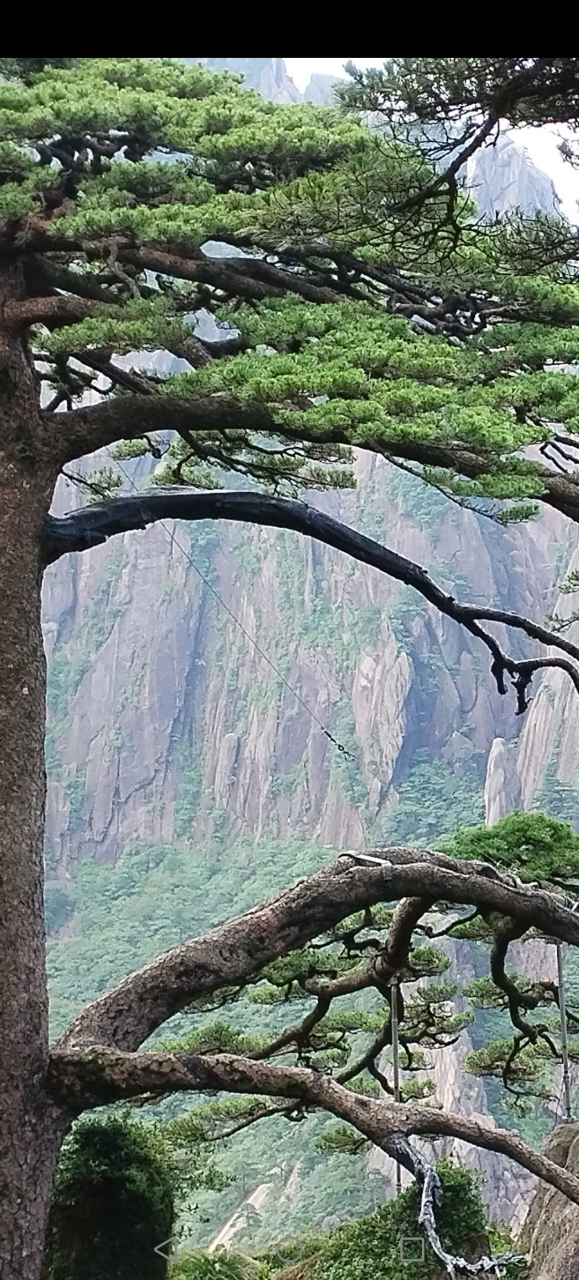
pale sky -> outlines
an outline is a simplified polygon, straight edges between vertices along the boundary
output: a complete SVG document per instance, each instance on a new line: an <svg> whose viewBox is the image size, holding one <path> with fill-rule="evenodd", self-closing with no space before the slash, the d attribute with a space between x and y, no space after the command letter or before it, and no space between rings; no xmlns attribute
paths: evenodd
<svg viewBox="0 0 579 1280"><path fill-rule="evenodd" d="M563 161L557 150L557 141L560 136L572 137L570 131L563 126L550 126L539 129L527 128L517 130L517 136L525 145L534 163L551 177L562 203L562 211L573 222L579 221L579 173L573 170L569 164ZM317 72L344 77L343 65L350 60L361 69L383 66L384 58L345 58L284 58L288 72L302 93L305 89L312 74Z"/></svg>

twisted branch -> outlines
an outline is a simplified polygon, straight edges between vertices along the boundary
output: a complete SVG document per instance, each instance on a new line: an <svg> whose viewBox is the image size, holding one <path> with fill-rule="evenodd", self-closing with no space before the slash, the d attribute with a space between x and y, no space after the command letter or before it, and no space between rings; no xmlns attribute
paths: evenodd
<svg viewBox="0 0 579 1280"><path fill-rule="evenodd" d="M105 542L111 536L146 526L162 519L228 519L293 530L327 544L415 589L440 612L452 618L486 646L492 657L491 671L501 696L507 693L505 677L510 675L517 697L517 714L523 714L529 705L528 691L533 675L544 667L565 670L579 694L579 668L565 658L557 656L516 660L504 652L496 638L480 625L480 619L504 624L579 660L579 647L557 632L509 611L459 602L438 587L423 568L305 503L253 493L210 492L171 488L122 498L89 507L62 518L48 517L46 524L45 561L49 564L67 552L80 551ZM162 424L164 397L136 396L132 402L143 407L140 434ZM112 407L106 404L93 409L74 411L88 420Z"/></svg>

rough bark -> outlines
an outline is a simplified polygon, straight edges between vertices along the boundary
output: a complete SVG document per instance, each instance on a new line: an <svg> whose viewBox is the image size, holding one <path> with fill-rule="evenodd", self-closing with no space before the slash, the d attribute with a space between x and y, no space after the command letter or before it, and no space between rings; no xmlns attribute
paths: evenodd
<svg viewBox="0 0 579 1280"><path fill-rule="evenodd" d="M12 339L3 322L6 293L18 296L20 284L17 268L0 267L0 668L3 676L0 685L0 1272L3 1280L36 1280L39 1272L54 1162L67 1121L66 1114L45 1089L48 1044L42 888L43 872L45 667L40 618L42 530L55 479L53 465L35 438L38 393L24 345Z"/></svg>
<svg viewBox="0 0 579 1280"><path fill-rule="evenodd" d="M517 935L532 924L578 939L579 922L568 901L556 895L523 887L516 879L480 862L458 862L442 853L402 848L348 853L284 894L199 938L166 952L81 1012L52 1052L49 1071L54 1096L78 1110L138 1096L150 1098L183 1091L250 1093L272 1098L278 1110L281 1099L294 1100L298 1111L323 1109L355 1126L361 1134L391 1153L398 1144L409 1153L408 1135L453 1137L505 1155L544 1180L574 1204L579 1204L579 1179L527 1146L516 1131L497 1130L475 1119L427 1107L366 1098L350 1091L344 1083L302 1066L280 1066L260 1060L264 1055L252 1055L134 1052L153 1029L191 999L222 987L241 986L268 962L331 927L352 911L381 900L401 899L395 911L378 970L367 966L361 969L363 984L384 982L406 962L416 922L436 899L476 902L483 915L499 913L517 918ZM449 1273L477 1274L497 1270L497 1260L486 1257L471 1265L444 1253L436 1232L431 1194L436 1174L429 1168L423 1180L423 1221L432 1244ZM323 1003L309 1017L324 1016L330 996Z"/></svg>
<svg viewBox="0 0 579 1280"><path fill-rule="evenodd" d="M530 1254L528 1280L575 1280L579 1272L579 1209L558 1190L543 1183L538 1188L520 1237L519 1245ZM579 1124L574 1122L558 1125L550 1135L545 1146L545 1156L576 1177L579 1166ZM553 1223L557 1224L556 1234L553 1230Z"/></svg>
<svg viewBox="0 0 579 1280"><path fill-rule="evenodd" d="M42 413L43 428L61 465L86 454L108 446L121 439L133 439L146 433L167 429L186 432L231 430L270 431L272 420L268 408L244 407L229 398L211 398L195 401L166 396L133 395L120 403L118 399L105 400L96 405L76 408L57 415L48 411Z"/></svg>
<svg viewBox="0 0 579 1280"><path fill-rule="evenodd" d="M382 852L381 865L358 865L346 854L277 897L195 939L173 947L125 978L114 988L85 1007L67 1028L58 1048L74 1049L100 1045L132 1052L160 1025L190 1002L224 987L242 986L273 960L319 936L353 913L378 902L418 897L479 906L481 913L494 911L517 920L527 928L537 927L572 944L579 945L579 917L556 894L513 884L511 877L503 876L481 863L457 861L429 851L393 847Z"/></svg>
<svg viewBox="0 0 579 1280"><path fill-rule="evenodd" d="M43 756L45 676L40 616L41 579L47 533L55 539L62 522L46 521L58 466L91 448L168 422L205 429L212 425L268 429L266 418L242 419L236 403L184 403L139 394L120 407L115 402L55 415L40 412L38 386L21 327L32 318L17 266L0 267L0 660L5 677L0 694L0 1270L3 1280L38 1280L55 1160L71 1117L85 1107L141 1092L213 1087L294 1097L303 1105L322 1106L349 1120L375 1142L397 1133L448 1133L510 1155L579 1202L579 1182L541 1162L514 1134L496 1134L459 1117L383 1105L369 1119L368 1104L335 1082L242 1060L140 1055L134 1052L153 1030L195 996L249 980L269 961L316 936L358 908L381 900L410 899L396 914L396 929L404 937L429 899L466 903L514 917L524 927L544 927L579 946L579 918L554 896L510 885L504 877L491 878L475 864L458 864L439 855L413 850L378 851L377 865L335 864L242 918L163 955L79 1014L53 1055L49 1057L42 896L45 782ZM517 622L492 610L470 611L439 591L421 568L379 547L392 575L413 580L428 598L484 639L476 618ZM284 504L284 526L291 506L295 519L293 525L384 569L374 544L316 512L316 529L310 528L301 504ZM64 301L40 299L33 316L46 319L52 305L65 311ZM556 641L535 624L517 620L535 639ZM137 526L147 523L146 504L165 500L140 498ZM503 659L493 639L494 652L512 676L523 666ZM397 958L387 954L380 976L385 981ZM561 639L558 646L577 656L571 643Z"/></svg>
<svg viewBox="0 0 579 1280"><path fill-rule="evenodd" d="M579 1205L579 1177L527 1146L516 1130L497 1129L476 1119L417 1105L403 1105L382 1099L376 1100L350 1091L321 1072L301 1067L272 1065L231 1054L206 1056L189 1053L124 1053L96 1047L86 1051L57 1050L52 1056L52 1076L55 1092L77 1097L78 1105L92 1106L140 1095L159 1096L175 1091L223 1091L295 1099L298 1106L320 1108L353 1125L376 1145L381 1146L400 1135L451 1136L510 1157L560 1191L574 1203Z"/></svg>

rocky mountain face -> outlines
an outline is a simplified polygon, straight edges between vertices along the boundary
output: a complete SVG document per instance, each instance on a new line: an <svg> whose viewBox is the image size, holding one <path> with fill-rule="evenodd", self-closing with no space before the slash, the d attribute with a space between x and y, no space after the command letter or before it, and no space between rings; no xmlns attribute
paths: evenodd
<svg viewBox="0 0 579 1280"><path fill-rule="evenodd" d="M334 101L333 86L342 78L320 73L313 73L303 95L288 74L284 58L208 58L206 59L183 59L186 63L203 62L210 70L229 71L243 76L244 85L255 90L268 101L291 104L303 101L310 101L320 105L328 105Z"/></svg>
<svg viewBox="0 0 579 1280"><path fill-rule="evenodd" d="M244 85L255 90L267 100L279 103L296 103L302 101L302 95L287 72L284 58L254 58L250 59L234 58L209 58L203 60L209 69L219 71L230 71L244 76Z"/></svg>
<svg viewBox="0 0 579 1280"><path fill-rule="evenodd" d="M508 133L503 133L492 146L479 150L471 159L467 167L467 177L469 188L476 203L478 211L491 221L515 208L526 214L537 210L545 214L558 213L559 201L554 184L549 176L532 163L526 150Z"/></svg>
<svg viewBox="0 0 579 1280"><path fill-rule="evenodd" d="M125 845L227 842L241 834L303 835L336 849L427 832L482 818L485 809L496 816L505 808L504 762L518 751L514 701L499 697L478 645L417 598L372 570L291 534L220 525L192 528L172 524L129 535L53 566L46 575L44 614L49 666L49 788L47 856L51 877L65 877L81 857L114 862ZM554 554L566 556L570 537L564 520L553 513L525 529L502 530L453 506L380 460L367 455L358 457L358 491L316 498L325 509L425 565L465 598L480 598L539 617L551 606ZM487 1198L497 1216L520 1222L534 1186L499 1157L461 1145L460 1159L485 1173ZM472 1042L465 1031L456 1046L433 1056L432 1069L443 1104L489 1118L484 1084L460 1070ZM457 944L449 950L454 970L463 982L476 975L466 949ZM374 1161L390 1179L390 1162L378 1152ZM354 757L345 760L324 729ZM60 509L70 504L70 495L60 490ZM431 827L419 827L431 806ZM458 1144L436 1144L440 1154Z"/></svg>
<svg viewBox="0 0 579 1280"><path fill-rule="evenodd" d="M560 1193L543 1185L538 1192L529 1212L520 1240L521 1247L530 1252L530 1267L528 1280L575 1280L577 1273L577 1260L579 1256L579 1214L576 1206ZM575 1122L559 1126L550 1136L545 1148L545 1154L575 1176L579 1174L579 1124Z"/></svg>
<svg viewBox="0 0 579 1280"><path fill-rule="evenodd" d="M59 562L45 574L44 627L49 666L47 863L51 879L66 878L82 857L113 863L129 842L223 846L243 833L253 837L299 835L338 850L390 839L432 839L458 822L493 821L516 806L535 808L548 793L550 810L579 823L579 734L570 685L558 672L545 674L523 724L515 715L515 698L498 696L485 650L417 596L369 568L291 533L205 523L190 527L167 522ZM460 598L484 601L540 619L554 607L557 577L579 561L577 528L552 511L522 528L504 529L459 508L378 458L360 453L356 465L358 488L349 493L310 496L316 505L421 564ZM487 212L513 204L547 208L550 180L530 165L512 141L476 161L477 199ZM498 1157L453 1144L463 1160L485 1172L487 1197L495 1215L519 1223L533 1191L533 1182ZM457 1045L438 1055L433 1067L442 1104L489 1117L484 1085L460 1069L471 1042L464 1032ZM246 81L273 101L299 101L282 59L207 60L244 73ZM465 981L475 975L472 951L457 943L449 950L454 971ZM528 976L544 975L553 958L537 947L520 957ZM79 503L78 493L62 481L54 501L57 514ZM128 486L142 482L145 465L124 463ZM321 102L321 76L305 95ZM389 1177L392 1172L383 1154L372 1156ZM571 606L564 596L556 612Z"/></svg>
<svg viewBox="0 0 579 1280"><path fill-rule="evenodd" d="M328 74L320 73L313 73L307 86L304 92L304 100L312 102L319 105L333 105L336 100L333 90L335 85L347 82L345 77L336 77Z"/></svg>
<svg viewBox="0 0 579 1280"><path fill-rule="evenodd" d="M62 561L47 572L44 599L45 632L50 664L48 861L55 872L86 856L112 862L130 840L205 842L207 837L296 833L339 849L383 838L425 787L435 804L445 805L445 782L455 778L467 804L482 816L486 765L488 797L496 790L498 749L508 753L519 729L513 699L499 697L479 645L409 592L376 572L294 534L206 524L195 527L156 526ZM316 504L432 569L434 576L462 595L540 616L551 605L553 547L567 549L568 533L563 519L552 515L523 530L504 531L456 507L372 455L359 456L357 492L315 496ZM349 752L346 758L325 731Z"/></svg>
<svg viewBox="0 0 579 1280"><path fill-rule="evenodd" d="M579 734L572 686L554 672L545 672L535 691L535 695L516 745L510 752L500 746L502 766L497 753L493 762L489 758L488 787L493 796L493 811L498 817L508 810L510 796L520 795L520 807L526 809L541 808L546 790L550 798L550 811L579 829ZM577 608L576 595L562 594L555 600L553 612L563 619L569 619ZM579 567L579 538L574 528L570 543L571 554L565 567L569 573ZM577 644L579 624L572 621L564 634ZM502 767L504 776L503 791L497 784L497 766Z"/></svg>

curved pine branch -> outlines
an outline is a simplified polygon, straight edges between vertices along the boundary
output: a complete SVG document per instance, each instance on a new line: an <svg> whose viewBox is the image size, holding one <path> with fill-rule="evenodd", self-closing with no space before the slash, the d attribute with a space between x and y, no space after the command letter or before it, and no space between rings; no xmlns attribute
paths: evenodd
<svg viewBox="0 0 579 1280"><path fill-rule="evenodd" d="M136 439L146 433L163 430L189 434L235 430L264 435L288 442L354 447L375 453L389 461L398 459L434 469L450 469L471 480L486 475L496 466L496 460L480 450L461 444L402 438L391 440L381 435L356 438L355 432L338 425L315 429L311 434L278 423L271 408L265 405L244 405L227 395L211 396L194 400L168 395L138 394L107 399L96 405L75 408L58 415L44 409L41 416L51 455L63 465L122 440ZM543 465L537 472L537 481L543 489L537 500L579 523L579 475L574 470L562 471ZM195 367L221 352L219 344L201 343L190 338L191 349L180 353ZM48 298L39 302L50 304L55 300ZM88 365L94 363L89 354ZM572 444L571 436L564 440Z"/></svg>
<svg viewBox="0 0 579 1280"><path fill-rule="evenodd" d="M117 986L85 1007L70 1025L59 1042L59 1049L81 1049L96 1044L133 1052L161 1025L192 1001L223 988L243 985L280 956L300 947L365 907L407 898L462 903L515 918L527 928L534 927L579 947L579 919L561 895L513 884L513 879L482 863L455 860L430 851L394 847L376 851L375 863L358 863L356 853L344 855L279 896L203 935L170 949L122 980ZM381 966L380 980L388 980L386 960ZM392 960L392 972L396 971L400 958L397 953Z"/></svg>
<svg viewBox="0 0 579 1280"><path fill-rule="evenodd" d="M491 668L499 693L506 694L505 676L509 675L516 690L518 715L527 710L529 685L536 671L546 667L557 667L567 672L579 694L579 668L567 658L550 656L516 660L504 652L495 637L480 625L481 619L523 631L527 636L579 660L579 647L556 632L510 611L461 603L438 587L422 567L305 503L251 492L199 492L195 490L170 488L116 499L110 502L91 506L62 518L49 517L46 524L45 559L49 564L67 552L84 550L104 542L113 535L138 529L164 519L200 520L207 519L226 519L293 530L327 544L415 589L440 612L450 617L486 646L492 657ZM161 397L136 396L133 403L144 406L139 430L152 429ZM107 404L76 412L106 416Z"/></svg>
<svg viewBox="0 0 579 1280"><path fill-rule="evenodd" d="M579 1204L579 1178L526 1145L517 1132L497 1129L476 1119L432 1108L373 1099L352 1092L323 1074L304 1067L276 1066L232 1054L200 1055L189 1053L126 1053L93 1045L85 1049L55 1049L51 1056L49 1079L53 1093L77 1110L145 1094L153 1097L175 1091L220 1091L294 1099L303 1106L320 1108L351 1124L376 1145L383 1146L400 1135L443 1136L453 1137L506 1156L555 1187L575 1203Z"/></svg>

